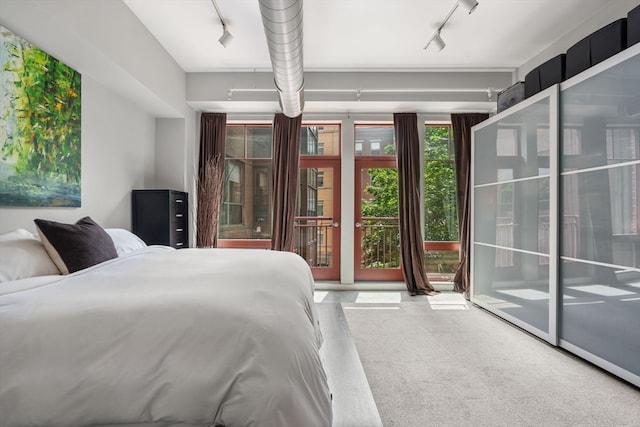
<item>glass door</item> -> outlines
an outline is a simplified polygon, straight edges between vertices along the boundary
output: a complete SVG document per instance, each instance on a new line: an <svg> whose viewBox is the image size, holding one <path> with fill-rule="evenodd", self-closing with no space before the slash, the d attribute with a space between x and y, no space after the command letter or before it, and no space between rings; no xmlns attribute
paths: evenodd
<svg viewBox="0 0 640 427"><path fill-rule="evenodd" d="M311 267L314 279L329 280L339 280L340 270L340 160L307 158L300 160L300 168L295 226L296 242L296 253L303 257Z"/></svg>
<svg viewBox="0 0 640 427"><path fill-rule="evenodd" d="M354 279L372 281L402 281L403 277L400 265L400 243L398 213L398 186L396 160L370 159L356 159L355 199L355 262Z"/></svg>

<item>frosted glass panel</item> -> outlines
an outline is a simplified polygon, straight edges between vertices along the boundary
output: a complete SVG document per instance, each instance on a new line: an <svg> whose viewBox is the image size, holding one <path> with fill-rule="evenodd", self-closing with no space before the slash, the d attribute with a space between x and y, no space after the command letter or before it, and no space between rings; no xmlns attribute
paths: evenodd
<svg viewBox="0 0 640 427"><path fill-rule="evenodd" d="M549 130L549 98L545 98L499 121L495 122L480 129L475 132L475 185L479 185L496 182L538 176L542 170L548 174L550 137Z"/></svg>
<svg viewBox="0 0 640 427"><path fill-rule="evenodd" d="M503 183L475 188L475 199L474 220L476 225L474 229L474 241L505 247L549 254L549 232L550 228L549 207L549 176L524 181Z"/></svg>
<svg viewBox="0 0 640 427"><path fill-rule="evenodd" d="M561 156L562 174L560 183L561 216L565 229L561 241L560 288L562 299L560 314L559 336L564 341L636 375L640 375L640 213L640 110L640 74L637 58L631 58L562 91L561 119L562 133Z"/></svg>
<svg viewBox="0 0 640 427"><path fill-rule="evenodd" d="M473 301L500 315L516 320L529 331L547 338L549 333L550 273L551 269L550 248L551 223L550 218L550 171L551 155L557 156L551 149L550 112L550 100L548 96L518 109L513 114L499 116L474 131L473 249L472 294Z"/></svg>
<svg viewBox="0 0 640 427"><path fill-rule="evenodd" d="M640 240L638 222L638 181L640 170L639 165L613 165L606 169L584 171L580 173L567 173L562 176L563 235L561 255L566 257L630 267L640 267Z"/></svg>
<svg viewBox="0 0 640 427"><path fill-rule="evenodd" d="M549 331L549 258L545 257L489 247L479 244L475 244L474 301L491 308L495 311L503 312L545 333Z"/></svg>

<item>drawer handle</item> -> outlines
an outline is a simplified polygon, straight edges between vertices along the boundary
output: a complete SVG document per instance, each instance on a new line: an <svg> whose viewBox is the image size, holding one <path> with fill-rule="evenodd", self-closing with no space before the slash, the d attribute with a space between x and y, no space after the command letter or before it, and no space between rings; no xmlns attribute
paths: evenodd
<svg viewBox="0 0 640 427"><path fill-rule="evenodd" d="M181 242L179 242L175 244L177 245L175 246L181 246L185 245Z"/></svg>
<svg viewBox="0 0 640 427"><path fill-rule="evenodd" d="M182 228L178 228L177 227L176 232L181 232L184 230Z"/></svg>
<svg viewBox="0 0 640 427"><path fill-rule="evenodd" d="M181 199L176 199L175 202L178 203L183 203L183 200Z"/></svg>
<svg viewBox="0 0 640 427"><path fill-rule="evenodd" d="M180 218L183 217L183 214L176 214L176 217Z"/></svg>

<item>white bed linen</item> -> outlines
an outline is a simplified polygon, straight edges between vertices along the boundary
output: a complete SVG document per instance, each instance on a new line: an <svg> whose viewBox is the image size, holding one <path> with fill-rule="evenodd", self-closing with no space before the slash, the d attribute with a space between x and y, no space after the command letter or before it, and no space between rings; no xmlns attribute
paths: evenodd
<svg viewBox="0 0 640 427"><path fill-rule="evenodd" d="M64 277L51 275L0 288L0 426L81 426L115 424L168 424L181 423L196 426L250 426L307 427L331 425L331 398L318 352L322 340L313 302L313 280L306 262L295 254L262 250L214 249L173 249L151 246Z"/></svg>

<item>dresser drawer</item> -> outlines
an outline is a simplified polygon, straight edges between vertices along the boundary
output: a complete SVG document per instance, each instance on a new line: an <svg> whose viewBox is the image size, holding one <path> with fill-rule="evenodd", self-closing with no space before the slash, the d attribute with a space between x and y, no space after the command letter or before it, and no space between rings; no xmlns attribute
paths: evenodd
<svg viewBox="0 0 640 427"><path fill-rule="evenodd" d="M188 247L188 236L186 227L178 223L173 223L171 230L171 246L179 249Z"/></svg>
<svg viewBox="0 0 640 427"><path fill-rule="evenodd" d="M174 190L158 190L134 190L132 194L133 226L134 233L140 237L149 245L165 245L177 248L189 248L188 217L188 193Z"/></svg>

